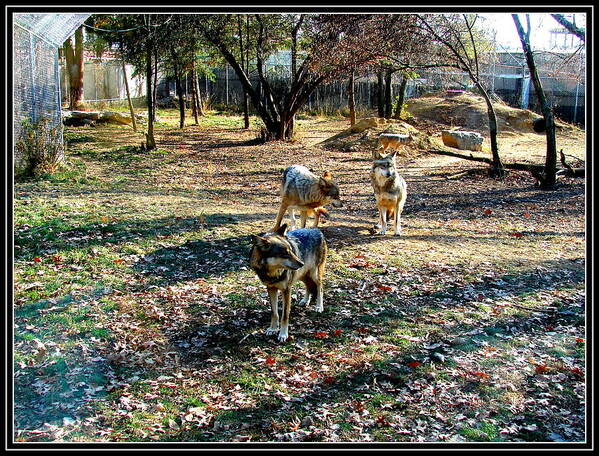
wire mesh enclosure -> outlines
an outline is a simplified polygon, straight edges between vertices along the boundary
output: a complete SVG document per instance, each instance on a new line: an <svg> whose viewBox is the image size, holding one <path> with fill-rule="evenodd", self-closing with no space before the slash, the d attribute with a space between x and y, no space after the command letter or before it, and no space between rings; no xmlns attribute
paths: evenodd
<svg viewBox="0 0 599 456"><path fill-rule="evenodd" d="M21 13L13 13L13 138L18 138L21 132L23 121L37 122L47 119L49 127L61 127L61 104L59 70L58 49L71 34L91 15L89 14ZM15 156L15 168L21 167L23 157Z"/></svg>

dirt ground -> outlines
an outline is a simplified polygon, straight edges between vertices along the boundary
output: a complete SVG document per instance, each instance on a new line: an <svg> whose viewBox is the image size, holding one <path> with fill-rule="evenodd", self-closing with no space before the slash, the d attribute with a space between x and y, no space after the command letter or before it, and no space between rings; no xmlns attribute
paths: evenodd
<svg viewBox="0 0 599 456"><path fill-rule="evenodd" d="M15 187L16 438L25 441L263 441L510 442L585 441L585 183L579 179L562 179L556 191L539 190L528 173L513 172L500 181L485 177L483 165L431 154L414 142L398 156L398 165L409 187L400 236L371 234L378 217L370 184L371 152L362 132L351 138L354 147L323 147L322 142L348 128L347 119L298 118L297 138L294 142L259 143L256 130L243 131L240 116L210 116L179 131L175 110L161 112L157 132L158 152L139 152L140 136L123 126L68 129L68 159L76 173L67 177L18 183ZM304 164L317 173L331 170L340 187L344 208L329 208L332 220L321 226L329 244L324 314L294 306L289 341L282 345L262 334L269 318L265 291L247 265L250 235L270 229L277 211L281 171L291 164ZM530 132L500 132L499 145L503 160L543 162L545 136ZM570 127L558 130L558 144L577 167L584 156L584 132ZM406 121L434 140L447 125L419 117ZM452 179L457 172L479 166L482 172Z"/></svg>

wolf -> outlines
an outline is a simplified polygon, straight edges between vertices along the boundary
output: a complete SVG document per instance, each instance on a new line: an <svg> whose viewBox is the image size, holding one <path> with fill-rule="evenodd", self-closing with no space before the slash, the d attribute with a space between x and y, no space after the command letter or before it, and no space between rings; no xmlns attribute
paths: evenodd
<svg viewBox="0 0 599 456"><path fill-rule="evenodd" d="M401 235L401 215L407 196L407 184L403 177L398 173L396 163L396 151L384 156L376 149L373 153L373 160L371 174L371 181L375 196L380 218L380 234L384 235L387 230L387 223L392 218L394 225L394 235Z"/></svg>
<svg viewBox="0 0 599 456"><path fill-rule="evenodd" d="M401 144L409 143L412 139L410 135L390 133L383 133L379 135L379 150L385 151L389 148L397 150Z"/></svg>
<svg viewBox="0 0 599 456"><path fill-rule="evenodd" d="M324 173L322 177L317 176L304 166L300 165L292 165L284 170L280 190L281 198L281 202L278 214L272 231L275 232L280 228L283 217L286 211L289 211L292 229L296 228L296 223L294 210L299 210L301 217L301 227L305 228L308 214L318 208L330 203L335 207L341 207L343 204L340 199L338 186L333 180L333 175L328 171ZM318 226L320 217L315 217L314 227Z"/></svg>
<svg viewBox="0 0 599 456"><path fill-rule="evenodd" d="M326 208L322 207L317 207L315 208L307 208L302 214L303 218L301 219L302 227L305 227L307 217L314 217L313 227L318 227L321 219L330 221L332 219L329 212ZM288 211L291 220L291 224L290 229L296 229L295 208L289 206Z"/></svg>
<svg viewBox="0 0 599 456"><path fill-rule="evenodd" d="M304 282L307 291L301 304L315 303L315 312L323 312L323 283L326 259L328 249L325 237L318 228L307 228L294 230L285 234L288 224L284 224L276 231L252 236L252 248L250 254L250 265L267 289L271 308L271 323L265 334L272 335L278 332L278 340L282 342L286 341L289 335L289 319L291 307L291 293L292 285L299 280ZM281 318L279 318L278 299L279 291L283 298L283 305Z"/></svg>

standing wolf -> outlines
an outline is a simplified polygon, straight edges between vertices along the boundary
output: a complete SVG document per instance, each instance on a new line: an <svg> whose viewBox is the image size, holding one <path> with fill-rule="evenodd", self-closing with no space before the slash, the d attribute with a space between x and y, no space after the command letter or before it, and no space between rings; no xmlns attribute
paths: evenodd
<svg viewBox="0 0 599 456"><path fill-rule="evenodd" d="M276 232L253 235L253 244L250 254L250 265L262 282L266 286L271 306L271 325L266 331L267 336L278 332L278 341L283 342L288 339L289 327L289 318L291 307L291 289L293 284L299 280L303 281L306 287L306 294L302 303L306 304L312 301L315 305L315 312L323 312L323 280L327 249L325 238L320 230L312 228L291 231L285 235L287 225L283 224ZM278 301L279 290L283 297L283 311L279 320Z"/></svg>
<svg viewBox="0 0 599 456"><path fill-rule="evenodd" d="M314 210L329 203L336 207L341 207L342 203L339 197L339 187L332 179L332 173L326 171L322 177L318 177L307 168L301 165L292 165L283 171L283 178L281 184L280 191L282 200L275 224L272 231L277 231L281 225L281 222L286 211L289 210L292 228L295 228L296 224L294 210L299 209L301 217L301 228L305 227L308 214L314 213L317 215L314 223L314 227L318 226L319 218L318 216L319 212Z"/></svg>
<svg viewBox="0 0 599 456"><path fill-rule="evenodd" d="M390 219L393 219L394 227L394 234L399 235L401 231L401 215L407 196L407 185L404 179L398 173L395 159L397 151L384 156L378 151L374 151L371 175L371 181L375 195L380 217L380 230L379 234L385 234L387 229L387 224Z"/></svg>

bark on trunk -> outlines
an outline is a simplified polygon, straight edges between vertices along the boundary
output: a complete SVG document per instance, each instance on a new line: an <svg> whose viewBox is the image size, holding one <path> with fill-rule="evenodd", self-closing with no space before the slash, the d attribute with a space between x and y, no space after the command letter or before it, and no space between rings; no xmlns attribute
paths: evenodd
<svg viewBox="0 0 599 456"><path fill-rule="evenodd" d="M476 79L475 84L483 97L487 106L488 119L489 123L489 132L491 145L492 157L493 158L491 172L492 177L503 177L505 173L503 169L504 168L499 155L497 138L498 132L498 127L496 114L491 100L486 91Z"/></svg>
<svg viewBox="0 0 599 456"><path fill-rule="evenodd" d="M157 120L156 119L157 92L158 66L158 53L156 49L153 50L154 57L153 78L153 85L152 100L154 108L153 113L153 121Z"/></svg>
<svg viewBox="0 0 599 456"><path fill-rule="evenodd" d="M197 101L198 113L200 116L204 116L203 105L200 87L200 85L197 75L194 81L196 88L196 97Z"/></svg>
<svg viewBox="0 0 599 456"><path fill-rule="evenodd" d="M124 81L128 103L129 108L132 122L132 127L135 132L137 131L137 127L135 115L132 103L128 81L126 70L126 66L124 61L125 60L121 61L123 73Z"/></svg>
<svg viewBox="0 0 599 456"><path fill-rule="evenodd" d="M348 104L350 120L350 125L355 125L356 121L355 101L354 80L355 76L353 70L349 79L348 88Z"/></svg>
<svg viewBox="0 0 599 456"><path fill-rule="evenodd" d="M398 119L398 121L401 117L404 102L405 98L405 94L408 80L408 78L404 76L400 84L398 98L394 115L394 119Z"/></svg>
<svg viewBox="0 0 599 456"><path fill-rule="evenodd" d="M191 108L194 119L195 124L197 125L199 124L198 113L198 107L196 81L195 70L193 67L190 75L192 84L191 91Z"/></svg>
<svg viewBox="0 0 599 456"><path fill-rule="evenodd" d="M386 70L385 75L385 98L384 103L385 107L384 112L384 117L390 120L392 109L392 70Z"/></svg>
<svg viewBox="0 0 599 456"><path fill-rule="evenodd" d="M238 30L239 40L240 62L241 66L247 73L246 51L244 46L243 31L241 15L238 15ZM243 92L243 102L242 102L244 118L244 129L250 129L249 114L249 109L248 96L246 88L242 86ZM245 46L248 46L246 41Z"/></svg>
<svg viewBox="0 0 599 456"><path fill-rule="evenodd" d="M185 98L183 90L182 81L182 76L179 65L177 63L177 56L173 53L172 55L175 81L177 97L178 97L178 102L180 118L180 128L183 129L185 124Z"/></svg>
<svg viewBox="0 0 599 456"><path fill-rule="evenodd" d="M74 49L70 38L65 41L64 48L65 59L69 83L69 109L76 110L80 108L82 104L84 96L83 89L83 37L82 26L75 31L75 47Z"/></svg>
<svg viewBox="0 0 599 456"><path fill-rule="evenodd" d="M146 45L146 95L148 111L148 127L146 135L146 142L145 146L146 150L152 150L156 148L156 143L154 137L154 102L154 94L152 85L153 74L154 72L152 62L153 53L151 45L149 41Z"/></svg>
<svg viewBox="0 0 599 456"><path fill-rule="evenodd" d="M377 97L378 117L383 118L385 113L384 110L384 75L383 70L379 70L377 74Z"/></svg>

